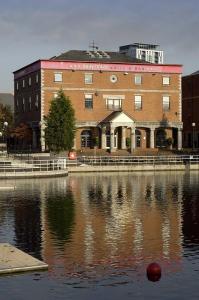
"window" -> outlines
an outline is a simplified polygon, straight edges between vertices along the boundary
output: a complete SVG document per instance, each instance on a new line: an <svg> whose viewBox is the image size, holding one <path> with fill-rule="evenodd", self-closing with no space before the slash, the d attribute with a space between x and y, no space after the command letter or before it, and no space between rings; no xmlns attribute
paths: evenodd
<svg viewBox="0 0 199 300"><path fill-rule="evenodd" d="M20 89L19 88L19 84L17 80L16 85L16 90Z"/></svg>
<svg viewBox="0 0 199 300"><path fill-rule="evenodd" d="M169 85L170 83L170 77L166 76L163 76L163 82L162 80L163 85Z"/></svg>
<svg viewBox="0 0 199 300"><path fill-rule="evenodd" d="M62 82L62 73L54 73L54 81L57 82Z"/></svg>
<svg viewBox="0 0 199 300"><path fill-rule="evenodd" d="M91 94L86 94L85 97L85 108L88 109L93 109L93 95Z"/></svg>
<svg viewBox="0 0 199 300"><path fill-rule="evenodd" d="M15 106L17 113L19 110L19 101L17 97L16 102L16 106Z"/></svg>
<svg viewBox="0 0 199 300"><path fill-rule="evenodd" d="M22 85L24 89L25 86L25 80L23 78Z"/></svg>
<svg viewBox="0 0 199 300"><path fill-rule="evenodd" d="M142 81L142 76L140 75L135 75L135 84L137 85L141 85Z"/></svg>
<svg viewBox="0 0 199 300"><path fill-rule="evenodd" d="M29 82L29 86L31 86L31 77L29 77L28 84Z"/></svg>
<svg viewBox="0 0 199 300"><path fill-rule="evenodd" d="M170 97L168 96L163 96L163 111L169 111L170 109Z"/></svg>
<svg viewBox="0 0 199 300"><path fill-rule="evenodd" d="M121 99L113 99L109 98L109 100L108 98L106 102L107 108L107 109L112 110L116 110L114 111L121 110Z"/></svg>
<svg viewBox="0 0 199 300"><path fill-rule="evenodd" d="M152 54L149 54L148 57L148 61L152 63L153 63L153 58Z"/></svg>
<svg viewBox="0 0 199 300"><path fill-rule="evenodd" d="M91 73L86 73L85 76L85 84L92 84L93 82L93 74Z"/></svg>
<svg viewBox="0 0 199 300"><path fill-rule="evenodd" d="M35 101L35 109L38 110L39 106L39 95L37 93Z"/></svg>
<svg viewBox="0 0 199 300"><path fill-rule="evenodd" d="M31 111L31 95L29 98L29 104L28 102L29 106L29 111Z"/></svg>
<svg viewBox="0 0 199 300"><path fill-rule="evenodd" d="M39 75L37 73L36 75L36 83L38 83L39 79Z"/></svg>
<svg viewBox="0 0 199 300"><path fill-rule="evenodd" d="M112 75L110 76L110 80L112 83L116 83L117 81L117 76L116 75Z"/></svg>
<svg viewBox="0 0 199 300"><path fill-rule="evenodd" d="M142 110L142 96L140 95L135 95L134 104L135 110Z"/></svg>
<svg viewBox="0 0 199 300"><path fill-rule="evenodd" d="M22 111L25 112L25 99L23 97L22 102Z"/></svg>
<svg viewBox="0 0 199 300"><path fill-rule="evenodd" d="M155 52L155 63L158 64L159 60L159 52Z"/></svg>
<svg viewBox="0 0 199 300"><path fill-rule="evenodd" d="M141 53L141 58L142 60L146 60L146 53L147 52L143 51Z"/></svg>

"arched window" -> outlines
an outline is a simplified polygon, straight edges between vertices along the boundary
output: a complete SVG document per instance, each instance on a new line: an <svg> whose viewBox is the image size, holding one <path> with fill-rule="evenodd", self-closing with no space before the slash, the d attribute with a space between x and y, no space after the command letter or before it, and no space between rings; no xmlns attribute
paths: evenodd
<svg viewBox="0 0 199 300"><path fill-rule="evenodd" d="M92 135L91 130L83 130L81 134L81 147L84 148L91 147L91 139Z"/></svg>

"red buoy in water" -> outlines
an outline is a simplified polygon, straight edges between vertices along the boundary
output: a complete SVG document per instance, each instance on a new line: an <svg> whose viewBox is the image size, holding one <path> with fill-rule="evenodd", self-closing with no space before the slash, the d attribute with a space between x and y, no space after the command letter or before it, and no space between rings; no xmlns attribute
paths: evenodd
<svg viewBox="0 0 199 300"><path fill-rule="evenodd" d="M147 268L147 276L148 280L155 282L155 281L159 281L161 277L161 268L159 264L154 262L150 264L149 264Z"/></svg>

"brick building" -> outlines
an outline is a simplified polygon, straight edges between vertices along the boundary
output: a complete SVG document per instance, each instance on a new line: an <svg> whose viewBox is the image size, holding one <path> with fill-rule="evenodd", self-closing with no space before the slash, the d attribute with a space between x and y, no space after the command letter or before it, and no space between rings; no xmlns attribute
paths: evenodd
<svg viewBox="0 0 199 300"><path fill-rule="evenodd" d="M75 110L76 124L77 128L74 149L92 148L97 137L99 143L98 148L107 149L111 152L129 147L132 151L136 148L152 148L166 146L166 138L173 137L174 147L181 149L182 140L181 133L182 128L181 111L181 81L182 65L151 64L118 52L90 51L82 51L72 50L47 60L38 60L14 72L15 106L15 118L16 124L27 122L32 129L33 136L32 147L45 150L44 129L43 117L48 114L52 98L56 96L60 87L70 99Z"/></svg>
<svg viewBox="0 0 199 300"><path fill-rule="evenodd" d="M182 110L183 130L183 147L186 148L199 148L199 71L189 75L182 78Z"/></svg>

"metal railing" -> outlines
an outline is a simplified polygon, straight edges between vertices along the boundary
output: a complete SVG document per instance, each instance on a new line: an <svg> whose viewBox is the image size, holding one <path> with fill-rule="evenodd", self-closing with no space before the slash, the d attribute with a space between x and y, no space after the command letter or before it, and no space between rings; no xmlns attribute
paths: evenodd
<svg viewBox="0 0 199 300"><path fill-rule="evenodd" d="M151 165L153 166L158 165L183 165L187 166L195 164L199 164L199 155L179 155L177 156L80 156L75 159L71 160L69 158L61 157L54 159L46 159L40 160L36 159L20 161L12 160L0 160L0 172L15 172L13 173L22 172L46 172L51 171L66 170L70 167L83 166L125 166L130 165L128 166Z"/></svg>
<svg viewBox="0 0 199 300"><path fill-rule="evenodd" d="M89 165L96 165L100 166L109 165L177 165L182 164L186 165L195 164L199 164L199 155L179 155L175 156L84 156L78 157L74 162L73 160L73 165L78 165L82 164Z"/></svg>
<svg viewBox="0 0 199 300"><path fill-rule="evenodd" d="M62 158L58 158L60 159L46 160L36 160L20 161L20 162L8 160L4 160L0 161L0 172L15 172L13 173L20 172L46 172L51 171L66 170L67 168L66 159Z"/></svg>

